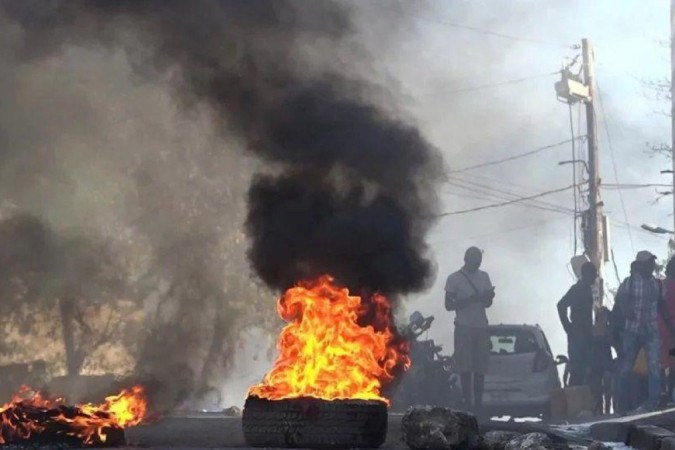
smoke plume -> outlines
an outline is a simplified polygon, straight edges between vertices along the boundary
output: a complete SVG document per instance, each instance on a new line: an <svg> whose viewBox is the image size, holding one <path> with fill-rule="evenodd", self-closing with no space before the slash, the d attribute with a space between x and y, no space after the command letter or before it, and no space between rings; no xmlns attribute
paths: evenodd
<svg viewBox="0 0 675 450"><path fill-rule="evenodd" d="M277 173L259 176L250 188L247 228L251 239L250 259L257 273L270 287L285 288L302 278L330 273L351 286L374 288L389 293L403 293L423 288L432 272L423 239L435 206L432 188L439 175L438 155L413 127L394 118L366 100L367 85L332 73L312 74L303 58L303 47L316 39L338 40L350 31L349 13L334 3L278 1L217 2L208 1L196 3L164 1L68 2L11 1L2 3L6 14L21 24L25 33L23 57L41 56L51 44L55 50L66 44L101 44L121 46L128 51L142 73L171 74L174 90L185 104L206 103L211 107L217 125L226 133L233 132L245 139L247 148L263 159L276 163Z"/></svg>
<svg viewBox="0 0 675 450"><path fill-rule="evenodd" d="M443 174L439 152L424 139L415 127L375 100L379 88L336 69L335 61L326 64L315 57L326 50L340 59L353 26L348 8L335 2L279 0L213 1L190 2L167 0L96 2L80 0L10 0L0 3L0 14L19 28L20 36L13 54L21 62L44 60L74 48L123 52L136 77L148 83L168 85L185 114L199 114L205 106L212 124L224 139L219 147L235 147L238 142L256 159L259 172L248 187L246 229L250 241L249 264L268 287L282 290L302 279L328 273L351 288L377 290L393 295L418 291L428 285L434 272L424 240L436 210L435 186ZM195 355L192 348L210 310L216 307L212 345L201 368L202 379L212 370L213 359L231 339L227 332L237 313L224 307L230 299L222 287L222 272L230 272L227 283L237 284L238 269L221 265L211 255L223 237L218 208L229 207L214 201L195 214L196 196L218 199L206 180L194 190L195 178L188 175L184 190L162 172L163 157L151 155L133 175L141 209L132 226L146 236L152 248L152 276L170 280L169 293L178 299L174 320L157 327L140 346L138 372L155 374L166 384L176 383L175 402L181 402L193 388L197 374L184 373ZM213 176L241 185L245 170L231 165ZM166 201L168 195L179 195L179 200ZM179 212L166 205L184 205Z"/></svg>

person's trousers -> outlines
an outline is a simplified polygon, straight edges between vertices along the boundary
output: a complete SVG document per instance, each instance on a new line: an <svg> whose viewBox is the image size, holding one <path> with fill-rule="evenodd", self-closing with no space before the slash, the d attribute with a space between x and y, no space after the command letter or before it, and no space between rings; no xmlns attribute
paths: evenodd
<svg viewBox="0 0 675 450"><path fill-rule="evenodd" d="M569 386L577 386L586 384L591 364L591 355L592 351L591 340L591 336L584 333L571 331L568 335L568 350Z"/></svg>
<svg viewBox="0 0 675 450"><path fill-rule="evenodd" d="M639 333L625 331L623 338L623 355L620 374L618 398L620 411L625 413L630 403L631 392L631 388L635 365L640 349L644 349L646 353L648 374L648 398L647 402L644 406L649 409L654 409L658 407L662 387L661 382L660 355L660 339L657 331L648 328Z"/></svg>

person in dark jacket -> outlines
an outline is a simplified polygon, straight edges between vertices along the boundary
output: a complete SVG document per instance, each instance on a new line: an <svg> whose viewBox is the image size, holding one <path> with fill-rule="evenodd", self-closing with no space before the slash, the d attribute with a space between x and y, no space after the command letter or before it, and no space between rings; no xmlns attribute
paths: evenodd
<svg viewBox="0 0 675 450"><path fill-rule="evenodd" d="M593 325L593 296L592 287L597 278L597 270L592 263L588 262L581 267L581 277L577 283L572 286L559 302L557 306L559 317L568 339L568 352L570 377L569 386L586 385L592 355Z"/></svg>

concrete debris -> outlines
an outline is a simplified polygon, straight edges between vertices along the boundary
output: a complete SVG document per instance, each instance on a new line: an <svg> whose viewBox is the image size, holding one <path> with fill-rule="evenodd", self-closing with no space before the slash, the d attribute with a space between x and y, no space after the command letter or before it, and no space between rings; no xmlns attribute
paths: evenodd
<svg viewBox="0 0 675 450"><path fill-rule="evenodd" d="M603 443L598 441L593 441L587 450L611 450L612 447L609 446Z"/></svg>
<svg viewBox="0 0 675 450"><path fill-rule="evenodd" d="M483 436L484 446L487 450L505 450L508 443L512 440L520 437L521 433L514 432L508 431L489 431Z"/></svg>
<svg viewBox="0 0 675 450"><path fill-rule="evenodd" d="M223 410L223 414L227 417L241 417L242 415L242 410L240 407L236 406L232 406Z"/></svg>
<svg viewBox="0 0 675 450"><path fill-rule="evenodd" d="M519 436L509 441L505 446L505 450L542 450L557 449L561 447L554 444L552 440L544 433L531 433Z"/></svg>
<svg viewBox="0 0 675 450"><path fill-rule="evenodd" d="M471 447L475 447L479 438L477 419L471 414L442 407L422 406L415 406L408 409L402 420L403 441L413 450L435 449L440 450L450 450Z"/></svg>

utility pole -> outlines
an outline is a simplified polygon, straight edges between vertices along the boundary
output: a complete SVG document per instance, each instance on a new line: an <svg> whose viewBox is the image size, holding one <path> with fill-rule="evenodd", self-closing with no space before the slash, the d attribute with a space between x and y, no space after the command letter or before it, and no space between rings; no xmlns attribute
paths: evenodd
<svg viewBox="0 0 675 450"><path fill-rule="evenodd" d="M588 39L582 39L582 54L584 81L589 90L588 98L585 103L586 109L588 156L589 186L588 201L589 207L585 233L586 254L598 270L598 291L595 299L596 307L602 307L604 279L603 275L604 255L604 230L603 205L600 198L600 182L596 116L594 103L595 99L595 73L593 47Z"/></svg>
<svg viewBox="0 0 675 450"><path fill-rule="evenodd" d="M576 58L571 65L564 67L561 73L563 78L555 84L555 88L558 99L570 105L579 102L583 102L586 108L588 160L585 165L588 173L588 209L583 215L584 251L585 255L594 265L598 271L598 281L594 296L594 302L596 309L602 306L604 295L604 286L603 267L609 253L607 236L608 228L603 211L603 205L600 194L601 179L599 173L599 162L595 103L595 73L593 47L588 39L582 39L582 65L583 79L578 75L573 74L570 69ZM670 1L675 5L675 0Z"/></svg>

